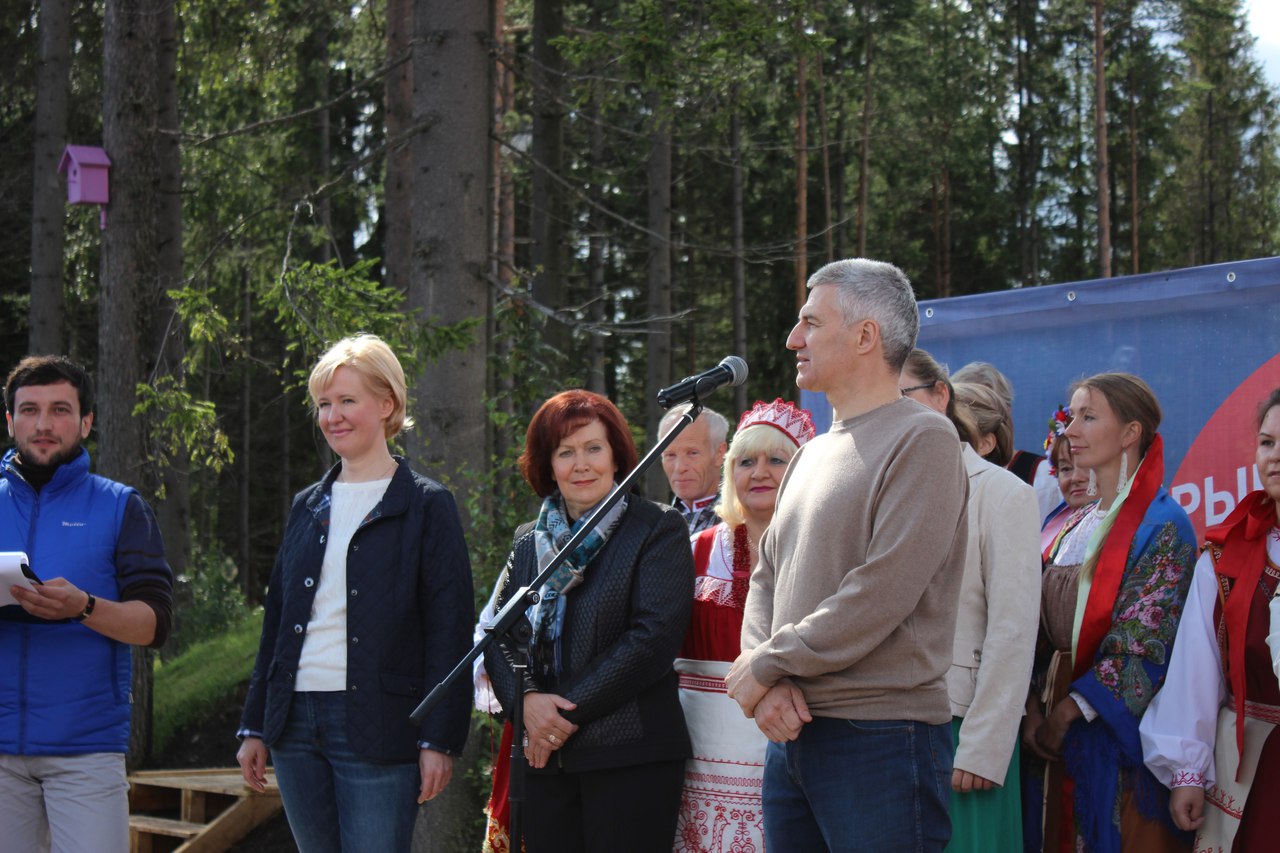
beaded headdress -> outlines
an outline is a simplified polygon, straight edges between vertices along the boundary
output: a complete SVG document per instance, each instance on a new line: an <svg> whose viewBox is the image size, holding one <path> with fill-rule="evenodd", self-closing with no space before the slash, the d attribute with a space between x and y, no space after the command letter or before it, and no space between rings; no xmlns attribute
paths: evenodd
<svg viewBox="0 0 1280 853"><path fill-rule="evenodd" d="M1072 413L1069 407L1059 405L1048 423L1049 431L1043 445L1046 452L1049 456L1050 473L1056 476L1056 466L1052 457L1055 440L1063 435L1072 418Z"/></svg>
<svg viewBox="0 0 1280 853"><path fill-rule="evenodd" d="M784 433L798 448L817 435L810 411L796 407L793 403L778 398L770 404L758 400L751 409L742 415L737 426L738 431L757 424L766 424Z"/></svg>

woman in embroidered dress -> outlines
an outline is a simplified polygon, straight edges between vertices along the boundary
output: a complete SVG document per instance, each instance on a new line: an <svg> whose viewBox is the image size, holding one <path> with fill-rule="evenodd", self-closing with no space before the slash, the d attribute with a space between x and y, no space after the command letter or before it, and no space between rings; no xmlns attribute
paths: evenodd
<svg viewBox="0 0 1280 853"><path fill-rule="evenodd" d="M525 727L522 832L528 853L611 850L645 853L666 848L674 834L685 760L692 754L672 664L688 626L694 575L686 525L679 512L631 494L622 496L539 591L541 600L526 613L533 628L529 671L518 684L509 651L491 645L484 659L494 692L503 709L522 701ZM517 529L496 606L499 612L516 590L529 584L612 493L616 481L637 465L637 453L625 419L609 400L591 392L572 389L550 398L531 419L520 464L523 475L543 502L538 518Z"/></svg>
<svg viewBox="0 0 1280 853"><path fill-rule="evenodd" d="M1042 629L1054 652L1044 689L1045 717L1033 733L1033 743L1052 768L1045 785L1044 850L1093 852L1189 850L1189 837L1183 837L1169 821L1167 792L1143 765L1137 727L1143 712L1163 682L1177 626L1190 583L1195 556L1194 532L1184 511L1164 492L1159 403L1146 383L1131 374L1109 373L1084 379L1074 386L1070 404L1073 417L1066 431L1076 465L1090 470L1090 491L1097 491L1098 505L1059 541L1042 578Z"/></svg>
<svg viewBox="0 0 1280 853"><path fill-rule="evenodd" d="M739 654L743 611L758 544L774 513L777 491L793 453L816 433L809 413L779 398L772 403L759 402L741 417L723 463L720 498L715 510L721 523L692 537L696 576L691 624L676 664L681 686L680 694L693 743L694 757L687 763L674 849L680 853L760 853L763 849L761 786L766 738L725 693L723 678Z"/></svg>
<svg viewBox="0 0 1280 853"><path fill-rule="evenodd" d="M1051 563L1058 542L1079 523L1087 518L1097 498L1088 494L1089 470L1075 464L1065 431L1071 416L1069 408L1059 406L1049 424L1049 432L1044 444L1063 498L1062 503L1047 517L1041 530L1041 558L1043 566ZM1021 736L1023 769L1024 849L1030 853L1038 853L1042 847L1041 826L1044 815L1044 794L1046 763L1035 742L1035 732L1044 721L1042 694L1048 667L1054 651L1042 631L1038 639L1030 693L1027 698ZM1052 773L1060 777L1060 764L1054 764Z"/></svg>
<svg viewBox="0 0 1280 853"><path fill-rule="evenodd" d="M1056 479L1063 501L1045 517L1041 530L1042 559L1049 560L1052 545L1069 526L1067 522L1076 523L1081 516L1080 510L1096 500L1087 494L1088 470L1083 468L1077 468L1070 452L1070 442L1064 432L1072 414L1069 409L1059 406L1050 422L1050 431L1044 443L1044 447L1052 464L1050 471Z"/></svg>
<svg viewBox="0 0 1280 853"><path fill-rule="evenodd" d="M1035 644L1039 593L1039 512L1034 489L1004 467L1011 455L1012 431L1009 412L1002 398L984 386L961 383L951 386L944 369L924 350L912 350L899 378L902 393L950 417L961 435L968 437L962 451L968 480L968 543L953 650L947 685L953 715L952 732L956 743L950 805L952 832L947 851L1020 851L1022 846L1018 735Z"/></svg>
<svg viewBox="0 0 1280 853"><path fill-rule="evenodd" d="M442 681L468 648L473 597L470 564L453 495L390 453L387 441L408 426L405 375L393 351L375 335L340 340L319 360L308 383L319 428L339 461L324 478L295 497L269 584L259 650L244 706L237 757L246 784L261 792L265 787L266 757L270 752L289 824L300 851L408 851L419 804L436 796L450 781L454 757L462 752L469 725L468 690L460 684L416 726L408 719L429 686Z"/></svg>
<svg viewBox="0 0 1280 853"><path fill-rule="evenodd" d="M1146 764L1161 782L1171 787L1170 811L1180 829L1197 831L1195 851L1252 851L1276 848L1273 810L1280 799L1280 736L1274 727L1280 720L1280 692L1266 640L1280 573L1280 392L1278 387L1262 405L1257 423L1256 466L1264 488L1245 497L1223 523L1209 529L1178 634L1166 683L1147 711L1140 728Z"/></svg>

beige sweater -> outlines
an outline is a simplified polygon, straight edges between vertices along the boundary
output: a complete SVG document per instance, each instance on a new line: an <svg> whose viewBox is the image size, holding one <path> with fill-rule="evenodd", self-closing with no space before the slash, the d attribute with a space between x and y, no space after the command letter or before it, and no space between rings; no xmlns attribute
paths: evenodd
<svg viewBox="0 0 1280 853"><path fill-rule="evenodd" d="M830 432L807 443L792 459L780 489L775 516L762 541L759 561L753 572L742 631L742 653L750 655L752 675L767 687L788 676L802 689L812 714L827 717L876 720L909 719L934 724L950 722L951 712L945 679L951 661L960 587L964 572L967 534L967 479L957 435L949 420L905 397L832 427Z"/></svg>

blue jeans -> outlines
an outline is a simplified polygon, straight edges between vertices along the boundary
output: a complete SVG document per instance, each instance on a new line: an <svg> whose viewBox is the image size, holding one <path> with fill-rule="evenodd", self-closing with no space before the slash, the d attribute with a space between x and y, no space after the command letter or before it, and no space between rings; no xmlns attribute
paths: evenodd
<svg viewBox="0 0 1280 853"><path fill-rule="evenodd" d="M949 800L953 755L949 724L931 725L913 721L859 721L819 717L803 727L797 741L767 745L763 784L765 849L772 853L847 853L851 851L942 851L950 838Z"/></svg>
<svg viewBox="0 0 1280 853"><path fill-rule="evenodd" d="M301 853L339 853L343 851L367 853L402 853L410 850L421 779L417 763L375 764L353 754L347 742L344 692L295 692L284 731L270 752L290 828Z"/></svg>

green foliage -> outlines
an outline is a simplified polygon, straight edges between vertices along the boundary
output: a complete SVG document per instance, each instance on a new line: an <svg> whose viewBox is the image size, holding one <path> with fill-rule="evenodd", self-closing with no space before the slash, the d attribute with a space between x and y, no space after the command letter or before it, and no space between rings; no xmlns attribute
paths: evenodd
<svg viewBox="0 0 1280 853"><path fill-rule="evenodd" d="M207 548L195 548L189 571L177 578L173 634L167 647L179 655L191 646L217 636L235 627L243 621L249 612L238 578L239 572L233 560L215 546Z"/></svg>
<svg viewBox="0 0 1280 853"><path fill-rule="evenodd" d="M262 613L259 609L223 632L193 645L176 658L156 665L153 698L153 751L162 753L177 733L204 720L234 701L238 691L251 675L262 628Z"/></svg>
<svg viewBox="0 0 1280 853"><path fill-rule="evenodd" d="M381 336L399 357L407 375L416 375L427 361L434 361L450 349L464 349L471 345L474 329L483 322L483 318L473 318L453 325L443 325L404 308L405 296L370 277L377 261L367 259L344 269L333 262L321 264L306 261L286 271L262 295L263 306L275 312L276 323L286 340L287 360L285 366L299 386L303 385L311 368L325 349L338 339L355 333L371 333Z"/></svg>
<svg viewBox="0 0 1280 853"><path fill-rule="evenodd" d="M215 406L210 400L197 399L174 375L159 376L152 385L141 383L137 386L138 402L133 412L136 417L149 417L151 445L149 460L158 467L191 464L208 468L215 472L235 459L227 437L218 424ZM162 500L165 496L162 488L157 497Z"/></svg>
<svg viewBox="0 0 1280 853"><path fill-rule="evenodd" d="M470 525L467 536L479 608L487 599L510 551L514 529L537 514L538 500L522 476L517 461L524 447L524 438L532 415L546 398L566 388L581 387L581 378L566 377L564 356L543 344L542 329L545 319L515 300L503 299L495 308L495 327L501 350L490 358L497 393L485 402L496 438L494 455L488 472L464 472L465 486L460 490Z"/></svg>

